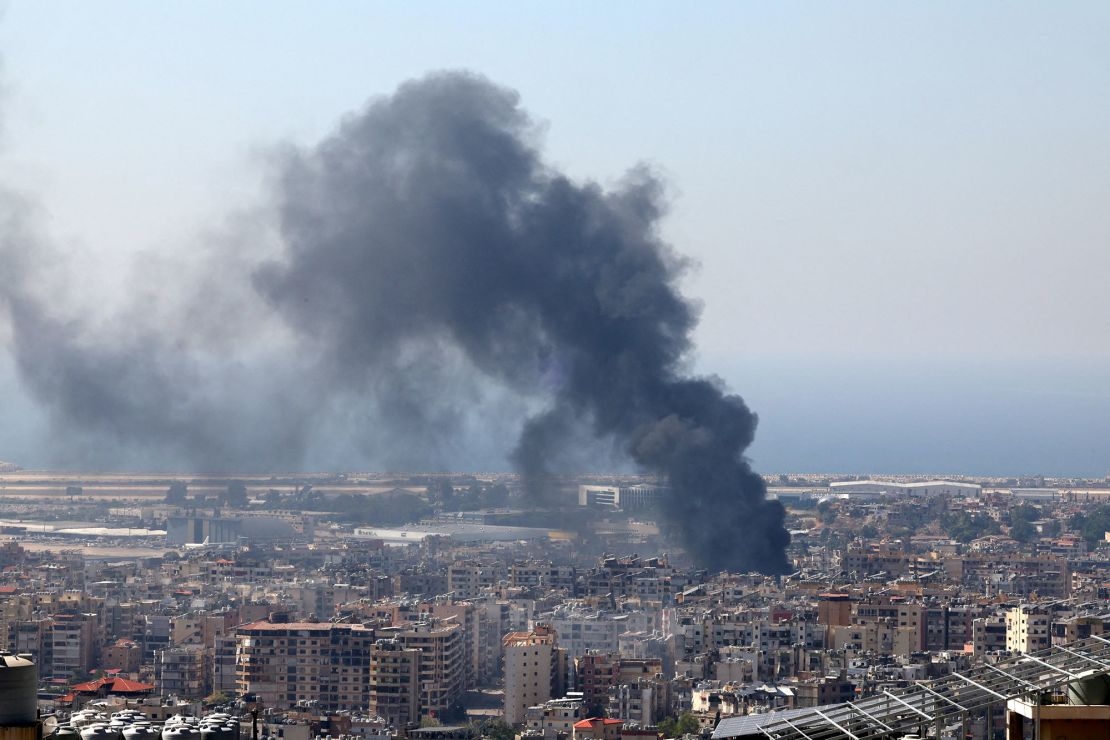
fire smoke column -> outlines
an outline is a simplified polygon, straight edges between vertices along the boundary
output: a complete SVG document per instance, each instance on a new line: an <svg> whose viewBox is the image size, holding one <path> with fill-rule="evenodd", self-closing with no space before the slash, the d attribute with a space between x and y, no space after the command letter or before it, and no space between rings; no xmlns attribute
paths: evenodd
<svg viewBox="0 0 1110 740"><path fill-rule="evenodd" d="M513 92L467 73L439 73L402 85L394 95L374 101L316 146L284 153L278 206L285 253L257 269L253 285L314 348L325 376L357 388L392 370L395 356L458 350L472 372L545 404L546 409L526 422L513 458L521 472L537 481L560 446L572 444L571 432L587 423L595 437L619 439L636 463L666 476L673 492L664 506L665 522L702 566L786 573L784 512L742 456L755 435L756 419L739 397L726 394L715 380L687 377L683 371L697 315L675 286L684 264L657 235L663 200L660 184L644 169L633 169L614 190L572 181L541 161L537 131ZM443 390L427 387L428 403Z"/></svg>

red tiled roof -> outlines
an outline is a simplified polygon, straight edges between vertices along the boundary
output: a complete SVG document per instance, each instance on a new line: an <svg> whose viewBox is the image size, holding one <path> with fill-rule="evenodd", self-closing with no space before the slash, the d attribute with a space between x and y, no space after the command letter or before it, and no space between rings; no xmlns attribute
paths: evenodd
<svg viewBox="0 0 1110 740"><path fill-rule="evenodd" d="M15 593L17 589L17 586L11 585L7 585L3 586L0 586L0 593L7 594Z"/></svg>
<svg viewBox="0 0 1110 740"><path fill-rule="evenodd" d="M107 687L107 692L116 694L125 693L143 693L153 691L155 686L118 677L103 677L96 680L72 686L75 693L99 693L103 687Z"/></svg>
<svg viewBox="0 0 1110 740"><path fill-rule="evenodd" d="M590 718L579 721L573 725L573 729L592 729L595 723L600 723L604 725L622 724L624 720L609 718Z"/></svg>

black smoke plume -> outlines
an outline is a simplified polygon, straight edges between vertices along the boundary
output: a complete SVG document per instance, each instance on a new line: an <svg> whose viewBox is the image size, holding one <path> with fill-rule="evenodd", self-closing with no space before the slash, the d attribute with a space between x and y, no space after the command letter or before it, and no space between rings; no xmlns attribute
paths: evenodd
<svg viewBox="0 0 1110 740"><path fill-rule="evenodd" d="M16 357L32 389L63 420L89 428L108 428L116 439L162 440L255 468L275 464L274 455L249 457L271 441L283 460L303 449L324 412L351 402L366 403L368 424L409 441L467 432L474 408L504 397L506 414L531 409L511 458L537 492L552 460L586 428L594 439L617 440L637 465L666 477L671 492L663 506L667 524L700 565L786 573L784 509L765 498L765 486L742 456L755 432L756 416L715 380L690 377L685 370L697 314L676 288L684 263L657 234L664 203L660 184L647 170L633 169L615 189L571 181L540 159L537 128L520 107L516 93L469 74L446 72L408 83L345 120L335 133L311 148L289 148L280 155L276 210L279 248L249 268L247 293L254 321L288 331L283 341L301 361L276 380L255 364L235 362L235 339L219 336L220 351L185 341L153 331L130 329L122 342L93 341L82 324L51 319L40 301L29 300L20 277L4 290L13 320ZM251 324L228 319L234 338L251 333ZM5 233L4 256L22 253ZM24 255L31 236L14 236ZM228 402L240 412L220 415Z"/></svg>

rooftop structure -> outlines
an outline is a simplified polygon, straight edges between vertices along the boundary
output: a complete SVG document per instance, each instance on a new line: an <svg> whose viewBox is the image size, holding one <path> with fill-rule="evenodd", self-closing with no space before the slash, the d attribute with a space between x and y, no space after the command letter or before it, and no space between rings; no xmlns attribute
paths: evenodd
<svg viewBox="0 0 1110 740"><path fill-rule="evenodd" d="M972 716L983 712L989 724L992 713L987 708L1025 699L1037 704L1045 693L1058 692L1110 674L1110 640L1095 636L1071 644L1058 646L994 664L984 663L962 672L956 671L931 683L922 681L904 689L889 690L871 698L777 718L755 729L770 740L867 740L898 735L914 734L924 737L929 728L935 727L939 738L950 725L966 725Z"/></svg>

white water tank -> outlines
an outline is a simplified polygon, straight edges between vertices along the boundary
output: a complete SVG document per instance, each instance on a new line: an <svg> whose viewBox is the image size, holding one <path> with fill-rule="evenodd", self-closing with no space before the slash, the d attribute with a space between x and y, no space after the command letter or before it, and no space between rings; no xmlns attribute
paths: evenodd
<svg viewBox="0 0 1110 740"><path fill-rule="evenodd" d="M201 740L201 734L198 727L182 724L171 727L167 726L163 731L162 736L163 740Z"/></svg>
<svg viewBox="0 0 1110 740"><path fill-rule="evenodd" d="M9 727L34 724L37 722L37 696L38 674L36 665L25 656L17 656L7 652L0 652L0 727Z"/></svg>

